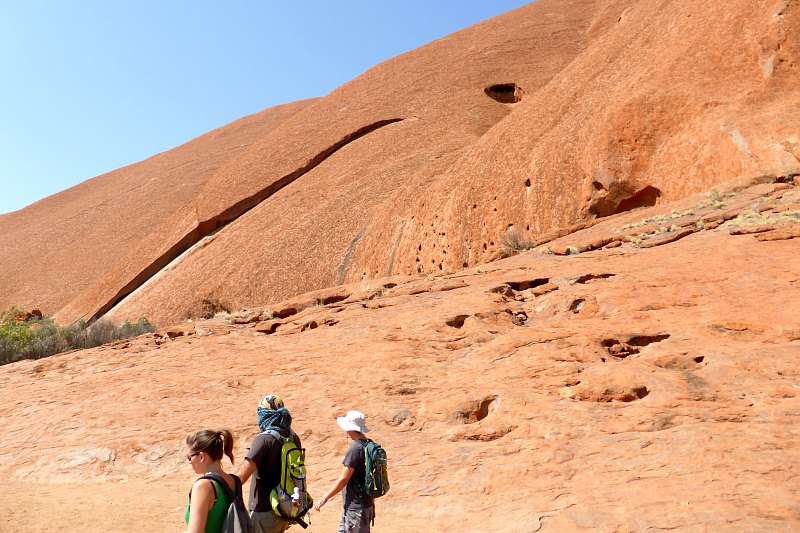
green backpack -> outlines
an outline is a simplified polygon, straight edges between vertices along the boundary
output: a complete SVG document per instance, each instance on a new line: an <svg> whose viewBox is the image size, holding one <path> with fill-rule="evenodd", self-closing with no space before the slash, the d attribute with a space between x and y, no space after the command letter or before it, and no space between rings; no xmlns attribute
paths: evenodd
<svg viewBox="0 0 800 533"><path fill-rule="evenodd" d="M282 444L281 453L281 476L279 485L272 489L270 493L270 503L274 514L288 521L295 522L305 528L309 525L302 519L313 506L313 500L306 490L305 450L297 447L295 440L291 435L285 438L276 431L271 430L266 432Z"/></svg>
<svg viewBox="0 0 800 533"><path fill-rule="evenodd" d="M387 455L384 449L378 444L370 440L364 446L365 452L365 471L366 475L364 488L366 495L372 498L377 498L383 496L388 492L390 487L388 473Z"/></svg>

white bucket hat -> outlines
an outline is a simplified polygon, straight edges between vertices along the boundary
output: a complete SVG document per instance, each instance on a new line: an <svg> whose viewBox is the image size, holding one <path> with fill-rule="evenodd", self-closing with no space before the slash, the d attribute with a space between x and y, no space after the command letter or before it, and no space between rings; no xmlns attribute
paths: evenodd
<svg viewBox="0 0 800 533"><path fill-rule="evenodd" d="M365 424L365 415L359 411L351 410L343 417L337 417L337 423L342 430L347 431L355 431L366 434L368 430Z"/></svg>

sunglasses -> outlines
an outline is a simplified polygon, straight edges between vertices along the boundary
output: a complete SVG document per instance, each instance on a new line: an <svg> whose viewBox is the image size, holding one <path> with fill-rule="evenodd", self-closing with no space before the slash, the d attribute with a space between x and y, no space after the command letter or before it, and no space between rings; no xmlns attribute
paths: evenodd
<svg viewBox="0 0 800 533"><path fill-rule="evenodd" d="M192 458L197 455L204 452L195 452L186 456L188 462L191 462Z"/></svg>

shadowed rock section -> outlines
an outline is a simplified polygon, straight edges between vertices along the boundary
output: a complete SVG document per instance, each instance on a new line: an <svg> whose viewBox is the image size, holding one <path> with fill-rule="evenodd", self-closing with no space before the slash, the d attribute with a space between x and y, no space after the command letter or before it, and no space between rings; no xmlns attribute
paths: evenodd
<svg viewBox="0 0 800 533"><path fill-rule="evenodd" d="M491 98L501 103L511 104L521 102L523 95L523 89L514 83L502 83L489 86L484 89L485 94Z"/></svg>
<svg viewBox="0 0 800 533"><path fill-rule="evenodd" d="M202 239L237 219L274 194L315 168L343 147L374 131L386 126L404 120L401 118L392 118L374 122L351 133L313 157L303 166L273 182L254 194L239 201L211 219L199 222L197 227L172 246L168 251L156 259L122 288L90 317L89 322L93 322L101 317L139 287Z"/></svg>

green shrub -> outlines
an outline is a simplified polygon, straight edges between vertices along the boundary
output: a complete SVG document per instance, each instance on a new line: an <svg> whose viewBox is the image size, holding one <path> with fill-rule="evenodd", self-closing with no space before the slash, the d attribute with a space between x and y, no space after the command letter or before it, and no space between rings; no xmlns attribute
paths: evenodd
<svg viewBox="0 0 800 533"><path fill-rule="evenodd" d="M126 322L119 327L108 321L99 321L89 325L86 321L82 320L68 326L60 327L47 317L40 320L20 321L15 318L22 313L17 309L12 308L0 315L0 365L24 359L37 359L69 350L95 347L113 341L129 338L154 331L154 327L145 317L134 323Z"/></svg>

